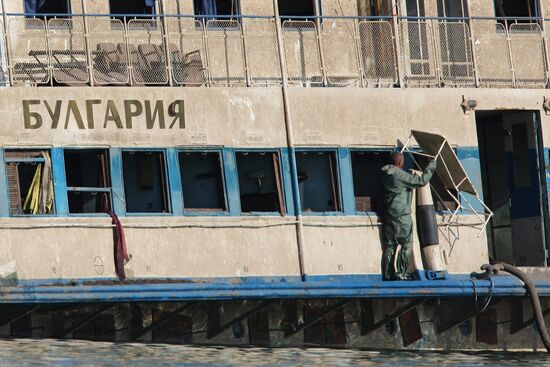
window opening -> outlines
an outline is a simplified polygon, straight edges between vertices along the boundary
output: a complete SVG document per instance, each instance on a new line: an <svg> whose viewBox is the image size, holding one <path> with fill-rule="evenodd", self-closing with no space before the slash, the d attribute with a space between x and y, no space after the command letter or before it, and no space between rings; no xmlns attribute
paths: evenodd
<svg viewBox="0 0 550 367"><path fill-rule="evenodd" d="M71 14L70 1L68 0L24 0L24 8L25 14L39 16L43 14ZM46 19L52 18L52 16L47 16Z"/></svg>
<svg viewBox="0 0 550 367"><path fill-rule="evenodd" d="M236 154L241 207L241 212L280 212L282 215L285 211L283 193L280 175L279 155L275 152L239 152Z"/></svg>
<svg viewBox="0 0 550 367"><path fill-rule="evenodd" d="M170 212L168 188L166 176L166 170L165 157L163 152L140 151L124 151L122 154L123 174L125 191L126 211L129 213L166 213Z"/></svg>
<svg viewBox="0 0 550 367"><path fill-rule="evenodd" d="M101 213L111 210L111 188L109 168L109 157L107 149L85 149L81 150L66 150L64 154L69 206L69 212L78 214Z"/></svg>
<svg viewBox="0 0 550 367"><path fill-rule="evenodd" d="M382 188L380 180L380 175L382 167L386 164L388 151L357 151L351 153L355 203L356 211L363 212L369 212L373 211L379 214L382 213L384 202L383 204Z"/></svg>
<svg viewBox="0 0 550 367"><path fill-rule="evenodd" d="M424 0L406 0L406 4L407 16L412 17L424 17L425 15L425 11Z"/></svg>
<svg viewBox="0 0 550 367"><path fill-rule="evenodd" d="M54 213L54 195L52 169L50 154L48 150L9 150L5 152L10 210L10 215L45 215Z"/></svg>
<svg viewBox="0 0 550 367"><path fill-rule="evenodd" d="M538 0L494 0L495 12L498 17L538 17L539 15Z"/></svg>
<svg viewBox="0 0 550 367"><path fill-rule="evenodd" d="M203 16L217 16L215 15L225 16L240 15L240 4L238 0L194 0L194 10L196 15ZM227 19L229 18L220 18L220 20Z"/></svg>
<svg viewBox="0 0 550 367"><path fill-rule="evenodd" d="M448 189L452 195L456 198L458 197L458 193L455 189L447 188L445 186L437 174L434 174L430 181L432 196L436 212L437 211L444 211L449 210L454 211L459 207L447 190ZM429 161L428 157L423 156L419 155L415 155L414 158L419 165L423 169L428 165ZM418 169L416 166L411 168Z"/></svg>
<svg viewBox="0 0 550 367"><path fill-rule="evenodd" d="M438 16L443 17L468 17L468 11L467 0L438 0L437 2Z"/></svg>
<svg viewBox="0 0 550 367"><path fill-rule="evenodd" d="M110 11L111 15L122 14L121 16L114 16L113 18L122 20L123 21L129 20L137 17L126 17L123 15L144 15L143 17L139 17L139 19L150 19L153 17L147 17L146 15L155 15L155 4L156 0L135 0L129 1L113 0L109 0L110 7Z"/></svg>
<svg viewBox="0 0 550 367"><path fill-rule="evenodd" d="M188 211L210 211L214 212L227 210L222 169L222 160L219 152L181 152L179 155L179 160L184 199L184 208Z"/></svg>
<svg viewBox="0 0 550 367"><path fill-rule="evenodd" d="M315 16L315 11L314 0L278 0L278 7L280 15L283 20L286 20L285 17L300 16Z"/></svg>
<svg viewBox="0 0 550 367"><path fill-rule="evenodd" d="M298 152L296 155L297 167L301 205L304 212L322 212L341 211L337 164L335 152L321 151L313 151L311 152Z"/></svg>
<svg viewBox="0 0 550 367"><path fill-rule="evenodd" d="M388 16L392 15L392 5L391 1L381 0L367 0L363 1L358 1L358 16Z"/></svg>

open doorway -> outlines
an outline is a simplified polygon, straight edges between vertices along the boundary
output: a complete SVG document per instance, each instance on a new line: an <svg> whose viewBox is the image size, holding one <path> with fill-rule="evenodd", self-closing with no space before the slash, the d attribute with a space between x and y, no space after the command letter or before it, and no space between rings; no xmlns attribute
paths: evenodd
<svg viewBox="0 0 550 367"><path fill-rule="evenodd" d="M546 249L545 230L548 220L546 178L540 167L544 167L544 155L538 111L478 111L476 117L484 200L494 214L487 228L489 251L491 258L520 266L545 266L547 262Z"/></svg>

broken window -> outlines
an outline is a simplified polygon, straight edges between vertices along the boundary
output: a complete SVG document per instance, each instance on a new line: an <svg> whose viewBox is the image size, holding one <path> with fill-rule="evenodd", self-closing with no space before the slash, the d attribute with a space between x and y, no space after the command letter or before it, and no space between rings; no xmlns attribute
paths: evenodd
<svg viewBox="0 0 550 367"><path fill-rule="evenodd" d="M457 209L458 205L452 197L458 198L458 192L453 188L447 188L436 173L434 173L430 181L432 196L436 212L437 211L446 211L448 210L453 211ZM415 155L414 158L420 167L423 169L426 167L429 162L429 158L425 156Z"/></svg>
<svg viewBox="0 0 550 367"><path fill-rule="evenodd" d="M496 16L501 17L538 17L539 13L538 0L495 0L494 4Z"/></svg>
<svg viewBox="0 0 550 367"><path fill-rule="evenodd" d="M109 0L110 8L110 13L114 15L119 14L121 15L114 18L124 21L129 20L133 18L136 18L135 15L152 15L155 14L155 0L135 0L129 1L113 0ZM151 17L140 16L139 19L146 19ZM124 16L129 14L130 16ZM135 16L133 17L131 15Z"/></svg>
<svg viewBox="0 0 550 367"><path fill-rule="evenodd" d="M383 204L382 188L380 180L380 175L382 167L387 163L388 151L355 151L351 153L355 203L356 211L361 212L374 212L381 214L383 210Z"/></svg>
<svg viewBox="0 0 550 367"><path fill-rule="evenodd" d="M236 154L241 207L241 212L280 212L281 214L285 212L282 184L280 174L279 155L275 152L239 152Z"/></svg>
<svg viewBox="0 0 550 367"><path fill-rule="evenodd" d="M111 210L111 188L109 164L109 155L107 149L80 149L78 150L66 150L64 153L68 195L69 213L85 214L94 213L103 213Z"/></svg>
<svg viewBox="0 0 550 367"><path fill-rule="evenodd" d="M468 9L467 0L437 0L438 17L457 17L459 18L464 17L468 17Z"/></svg>
<svg viewBox="0 0 550 367"><path fill-rule="evenodd" d="M45 150L6 150L5 156L10 208L10 214L15 215L44 215L54 213L54 198L52 168L49 151Z"/></svg>
<svg viewBox="0 0 550 367"><path fill-rule="evenodd" d="M179 161L184 200L184 207L186 211L210 211L214 212L227 210L223 177L221 156L219 152L205 151L201 152L191 151L179 152Z"/></svg>
<svg viewBox="0 0 550 367"><path fill-rule="evenodd" d="M170 212L165 156L163 152L153 151L123 151L122 156L123 174L125 191L126 211L129 213L166 213Z"/></svg>
<svg viewBox="0 0 550 367"><path fill-rule="evenodd" d="M315 16L315 11L314 0L278 0L278 7L281 18L296 16Z"/></svg>
<svg viewBox="0 0 550 367"><path fill-rule="evenodd" d="M302 151L296 153L297 171L298 176L301 206L304 212L322 212L341 211L338 173L336 156L335 152L329 151Z"/></svg>
<svg viewBox="0 0 550 367"><path fill-rule="evenodd" d="M425 15L425 11L424 0L406 0L406 6L407 16L412 17L424 17Z"/></svg>
<svg viewBox="0 0 550 367"><path fill-rule="evenodd" d="M39 16L43 14L70 14L70 0L24 0L24 8L25 14Z"/></svg>
<svg viewBox="0 0 550 367"><path fill-rule="evenodd" d="M358 16L387 16L392 15L392 2L387 0L363 0L358 2Z"/></svg>
<svg viewBox="0 0 550 367"><path fill-rule="evenodd" d="M196 15L206 16L208 15L213 16L217 15L224 16L240 15L240 4L238 0L194 0L194 10ZM228 19L224 17L219 20Z"/></svg>

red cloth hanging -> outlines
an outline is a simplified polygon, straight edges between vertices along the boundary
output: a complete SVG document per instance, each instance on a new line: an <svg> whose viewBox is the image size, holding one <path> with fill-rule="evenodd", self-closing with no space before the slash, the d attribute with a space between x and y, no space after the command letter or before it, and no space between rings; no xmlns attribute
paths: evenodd
<svg viewBox="0 0 550 367"><path fill-rule="evenodd" d="M124 266L130 259L127 252L126 242L124 232L123 226L118 217L115 213L111 211L106 211L112 219L112 224L114 224L114 248L115 270L118 277L120 281L124 281L126 278Z"/></svg>

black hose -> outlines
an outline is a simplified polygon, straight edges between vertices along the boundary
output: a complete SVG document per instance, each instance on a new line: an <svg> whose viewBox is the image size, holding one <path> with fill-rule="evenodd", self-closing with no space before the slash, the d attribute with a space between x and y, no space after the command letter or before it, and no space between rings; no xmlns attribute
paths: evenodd
<svg viewBox="0 0 550 367"><path fill-rule="evenodd" d="M500 262L490 265L486 264L481 267L481 269L486 271L490 275L495 275L502 271L504 271L520 279L524 284L526 289L529 293L533 309L535 319L537 323L537 329L541 339L547 351L550 352L550 338L545 323L542 309L536 288L529 276L519 269L511 265Z"/></svg>

